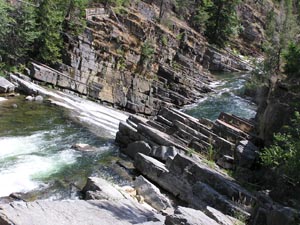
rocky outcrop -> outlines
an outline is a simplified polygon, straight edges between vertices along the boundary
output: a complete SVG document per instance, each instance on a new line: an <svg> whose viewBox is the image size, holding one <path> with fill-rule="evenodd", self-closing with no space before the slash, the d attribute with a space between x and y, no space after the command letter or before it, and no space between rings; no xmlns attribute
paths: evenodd
<svg viewBox="0 0 300 225"><path fill-rule="evenodd" d="M88 224L93 225L100 225L98 224L109 225L113 224L116 225L145 224L149 225L156 224L164 224L164 218L161 216L135 202L128 200L112 201L102 200L104 201L94 200L87 201L79 200L67 200L63 201L47 201L25 202L17 202L1 205L0 212L0 225L38 225L69 224L84 225Z"/></svg>
<svg viewBox="0 0 300 225"><path fill-rule="evenodd" d="M0 93L6 93L13 92L15 90L15 86L10 82L6 79L2 77L0 77Z"/></svg>
<svg viewBox="0 0 300 225"><path fill-rule="evenodd" d="M182 207L178 207L174 215L168 216L167 217L165 223L167 225L176 225L180 224L189 225L218 225L220 224L206 215L202 212L201 211L189 208Z"/></svg>
<svg viewBox="0 0 300 225"><path fill-rule="evenodd" d="M67 89L126 110L135 113L150 116L156 115L160 108L166 105L181 106L192 103L211 90L208 85L211 80L208 70L229 71L243 71L251 69L248 63L228 51L221 51L210 46L200 34L171 14L169 15L170 25L163 23L157 23L155 19L158 15L157 6L146 1L131 4L120 12L115 12L110 8L102 8L88 9L87 26L83 35L77 38L66 37L64 59L58 71L37 63L32 63L30 70L31 77L37 80L60 88Z"/></svg>
<svg viewBox="0 0 300 225"><path fill-rule="evenodd" d="M147 205L139 202L125 191L127 190L115 186L102 178L94 177L90 177L82 191L85 197L86 201L82 200L46 201L22 202L24 201L5 203L0 204L0 225L38 225L43 224L47 225L60 224L92 224L102 224L106 225L117 224L123 225L128 224L164 224L165 217L159 214ZM141 191L141 186L139 186L139 190ZM156 201L158 207L159 206L158 201Z"/></svg>
<svg viewBox="0 0 300 225"><path fill-rule="evenodd" d="M259 104L258 112L256 118L258 124L257 128L259 136L264 142L265 145L268 145L272 143L274 133L278 133L283 126L290 124L292 118L295 112L300 110L299 105L297 104L300 100L299 85L299 79L295 78L291 78L284 81L278 79L278 78L274 76L270 78L269 87L264 91L260 93L262 94L256 97L260 99Z"/></svg>
<svg viewBox="0 0 300 225"><path fill-rule="evenodd" d="M258 198L257 205L256 205L251 219L250 222L251 225L278 225L282 224L291 225L295 225L300 223L300 211L294 208L289 207L281 205L273 201L270 197L267 192L260 192L257 194Z"/></svg>
<svg viewBox="0 0 300 225"><path fill-rule="evenodd" d="M124 199L124 196L117 189L113 187L113 185L109 183L105 180L101 178L97 177L89 177L85 186L82 191L86 200L119 200Z"/></svg>
<svg viewBox="0 0 300 225"><path fill-rule="evenodd" d="M232 168L239 166L235 162L235 144L226 139L230 133L234 140L244 140L246 136L251 136L246 130L250 127L250 122L229 115L223 120L224 115L218 118L223 124L222 129L226 131L222 133L218 123L206 120L198 120L172 108L162 108L157 117L153 120L147 120L131 115L125 123L120 123L119 130L116 137L116 142L119 143L123 152L134 159L135 168L146 177L165 190L194 208L207 211L206 207L210 206L228 215L243 215L246 219L250 216L252 204L256 201L254 196L239 185L231 178L218 169L209 166L204 158L195 153L204 155L212 154L217 162L221 158L231 158ZM251 157L247 154L247 150L238 155L244 162ZM224 122L230 117L230 122ZM214 149L214 153L209 153Z"/></svg>
<svg viewBox="0 0 300 225"><path fill-rule="evenodd" d="M138 195L139 195L143 196L144 200L150 205L154 208L159 211L162 211L172 207L172 206L168 198L161 194L160 190L146 179L142 176L138 176L134 182L134 187L136 190Z"/></svg>

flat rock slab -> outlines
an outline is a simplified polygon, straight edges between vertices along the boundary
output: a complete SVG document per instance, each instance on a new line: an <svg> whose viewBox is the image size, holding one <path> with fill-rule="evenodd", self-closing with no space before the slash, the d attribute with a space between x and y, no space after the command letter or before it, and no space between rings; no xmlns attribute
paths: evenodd
<svg viewBox="0 0 300 225"><path fill-rule="evenodd" d="M139 204L129 200L111 201L99 201L68 200L64 201L46 201L24 202L16 202L9 204L0 205L0 224L3 225L60 225L116 225L143 224L147 225L154 224L164 224L164 217L155 213Z"/></svg>

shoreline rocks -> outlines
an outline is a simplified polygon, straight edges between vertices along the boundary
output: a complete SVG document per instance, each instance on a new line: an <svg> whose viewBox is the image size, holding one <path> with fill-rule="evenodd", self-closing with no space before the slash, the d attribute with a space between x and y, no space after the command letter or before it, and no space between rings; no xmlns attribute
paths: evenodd
<svg viewBox="0 0 300 225"><path fill-rule="evenodd" d="M15 88L16 88L14 84L13 84L9 81L3 77L0 77L0 93L9 93L14 92Z"/></svg>

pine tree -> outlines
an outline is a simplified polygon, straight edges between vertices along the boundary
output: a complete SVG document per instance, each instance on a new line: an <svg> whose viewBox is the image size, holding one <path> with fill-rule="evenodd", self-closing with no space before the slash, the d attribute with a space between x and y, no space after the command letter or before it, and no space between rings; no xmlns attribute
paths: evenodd
<svg viewBox="0 0 300 225"><path fill-rule="evenodd" d="M266 56L264 62L264 70L267 76L279 73L281 70L282 63L283 53L287 51L290 43L295 42L296 37L299 32L299 28L297 24L297 18L293 11L293 0L280 0L280 10L278 15L275 14L274 9L271 9L267 16L266 29L266 40L263 45Z"/></svg>
<svg viewBox="0 0 300 225"><path fill-rule="evenodd" d="M33 6L29 4L23 4L15 7L9 6L7 13L1 12L1 16L5 16L5 18L1 18L1 22L6 24L5 29L0 28L2 31L1 35L2 37L0 41L1 43L1 54L6 64L14 65L20 63L24 62L28 56L32 48L33 43L40 34L36 31L36 25L35 10Z"/></svg>
<svg viewBox="0 0 300 225"><path fill-rule="evenodd" d="M62 27L64 19L64 14L60 6L59 1L51 0L41 2L39 8L37 9L38 23L40 34L37 44L37 58L41 61L48 64L53 65L61 62L61 52L63 45L62 34L63 30Z"/></svg>
<svg viewBox="0 0 300 225"><path fill-rule="evenodd" d="M236 13L236 8L240 0L212 0L212 4L207 7L206 11L209 17L206 23L206 29L205 34L208 39L209 43L215 44L220 47L224 47L231 36L234 33L235 29L238 25L238 19Z"/></svg>
<svg viewBox="0 0 300 225"><path fill-rule="evenodd" d="M9 6L5 0L0 0L0 62L6 61L7 55L6 49L6 45L5 41L8 36L9 33L12 26L13 27L16 23L16 21L8 15L11 10L11 7Z"/></svg>
<svg viewBox="0 0 300 225"><path fill-rule="evenodd" d="M196 15L194 17L193 22L196 27L200 32L204 33L206 29L206 24L209 17L209 15L207 11L208 8L212 6L212 4L213 4L211 0L203 0L199 6L197 7L196 11Z"/></svg>

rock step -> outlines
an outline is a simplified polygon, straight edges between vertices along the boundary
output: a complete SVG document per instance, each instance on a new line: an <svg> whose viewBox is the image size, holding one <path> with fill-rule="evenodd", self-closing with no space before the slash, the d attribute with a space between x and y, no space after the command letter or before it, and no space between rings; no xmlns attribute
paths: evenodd
<svg viewBox="0 0 300 225"><path fill-rule="evenodd" d="M140 172L163 188L182 200L199 209L204 209L208 205L213 207L225 213L233 216L238 213L243 214L246 218L250 214L247 212L255 201L255 197L243 188L237 184L230 178L210 168L197 159L193 159L178 153L173 160L170 158L166 165L151 157L138 153L135 158L135 166Z"/></svg>

